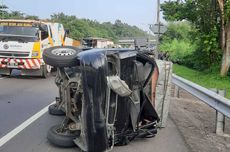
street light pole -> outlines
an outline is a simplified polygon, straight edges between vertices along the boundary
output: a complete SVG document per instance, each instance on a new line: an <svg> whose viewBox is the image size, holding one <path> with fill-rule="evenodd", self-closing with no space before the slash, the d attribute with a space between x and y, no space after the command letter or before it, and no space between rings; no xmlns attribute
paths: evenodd
<svg viewBox="0 0 230 152"><path fill-rule="evenodd" d="M156 45L155 58L158 59L159 47L160 33L160 0L157 0L157 22L158 28L157 32L158 30L157 36Z"/></svg>

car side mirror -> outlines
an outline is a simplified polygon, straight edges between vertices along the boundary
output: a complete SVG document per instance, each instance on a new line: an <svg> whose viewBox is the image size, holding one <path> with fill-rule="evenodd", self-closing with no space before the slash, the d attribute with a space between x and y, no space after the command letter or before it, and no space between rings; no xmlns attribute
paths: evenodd
<svg viewBox="0 0 230 152"><path fill-rule="evenodd" d="M69 29L65 29L65 35L69 35L70 31Z"/></svg>

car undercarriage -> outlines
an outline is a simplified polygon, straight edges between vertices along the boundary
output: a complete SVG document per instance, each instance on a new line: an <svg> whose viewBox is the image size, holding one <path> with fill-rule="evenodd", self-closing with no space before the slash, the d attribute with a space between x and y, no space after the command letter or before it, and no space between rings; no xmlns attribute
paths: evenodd
<svg viewBox="0 0 230 152"><path fill-rule="evenodd" d="M59 89L59 97L56 98L56 104L49 108L49 113L56 115L66 115L62 123L51 128L48 133L47 137L50 142L58 146L65 147L70 147L76 145L83 151L92 152L99 152L108 151L112 149L114 145L125 145L136 138L149 138L154 137L157 132L156 124L159 122L159 118L153 106L152 89L152 78L154 74L158 69L154 59L151 57L151 53L141 51L125 49L101 49L81 50L74 47L56 47L45 50L43 57L45 62L50 65L57 67L57 74L55 82Z"/></svg>

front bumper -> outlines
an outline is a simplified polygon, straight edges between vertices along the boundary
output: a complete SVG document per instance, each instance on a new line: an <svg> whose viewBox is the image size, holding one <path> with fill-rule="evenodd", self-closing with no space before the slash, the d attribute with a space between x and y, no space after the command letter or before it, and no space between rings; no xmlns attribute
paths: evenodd
<svg viewBox="0 0 230 152"><path fill-rule="evenodd" d="M34 69L32 70L40 69L42 64L44 63L42 59L37 59L25 58L21 59L15 58L0 58L0 68L9 69Z"/></svg>

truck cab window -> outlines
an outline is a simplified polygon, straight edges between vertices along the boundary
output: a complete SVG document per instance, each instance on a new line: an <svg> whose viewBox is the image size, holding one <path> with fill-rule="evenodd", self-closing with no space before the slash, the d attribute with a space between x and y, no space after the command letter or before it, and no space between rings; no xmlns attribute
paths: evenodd
<svg viewBox="0 0 230 152"><path fill-rule="evenodd" d="M47 25L42 25L40 26L41 34L41 40L43 40L47 38L48 38L49 34Z"/></svg>

